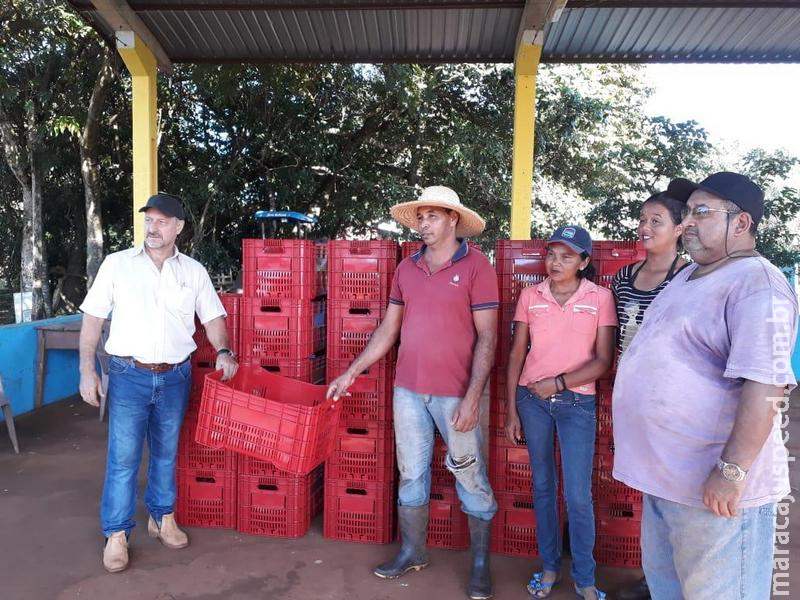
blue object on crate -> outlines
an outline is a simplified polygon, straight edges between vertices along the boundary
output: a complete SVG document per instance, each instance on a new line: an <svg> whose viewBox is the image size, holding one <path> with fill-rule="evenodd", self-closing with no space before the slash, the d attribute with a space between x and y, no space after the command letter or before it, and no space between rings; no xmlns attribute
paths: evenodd
<svg viewBox="0 0 800 600"><path fill-rule="evenodd" d="M294 211L272 211L260 210L255 213L256 221L280 220L285 222L291 220L301 223L316 224L318 223L318 218Z"/></svg>

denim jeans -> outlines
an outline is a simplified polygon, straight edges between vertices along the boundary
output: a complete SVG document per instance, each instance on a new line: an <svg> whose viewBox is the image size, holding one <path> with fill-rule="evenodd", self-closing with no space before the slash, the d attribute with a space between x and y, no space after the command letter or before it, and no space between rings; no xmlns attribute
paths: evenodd
<svg viewBox="0 0 800 600"><path fill-rule="evenodd" d="M393 404L397 459L400 476L398 504L402 506L423 506L429 503L431 483L431 466L434 444L434 424L440 432L448 449L445 464L456 478L456 488L463 512L483 520L491 520L496 512L497 504L488 479L486 464L483 455L483 436L480 424L468 432L454 431L451 421L453 414L461 401L460 397L422 395L400 387L395 387Z"/></svg>
<svg viewBox="0 0 800 600"><path fill-rule="evenodd" d="M138 473L145 437L148 441L149 459L145 504L153 518L159 523L163 515L173 512L176 498L175 464L180 431L191 385L191 364L188 360L163 373L156 373L135 367L131 359L112 357L109 364L108 404L109 416L108 447L105 480L100 509L101 527L106 538L116 531L125 531L128 535L135 524L134 518L136 503Z"/></svg>
<svg viewBox="0 0 800 600"><path fill-rule="evenodd" d="M738 510L734 518L718 517L704 507L688 506L645 494L641 539L643 555L643 566L653 600L765 600L770 598L774 539L776 520L776 506L772 504Z"/></svg>
<svg viewBox="0 0 800 600"><path fill-rule="evenodd" d="M551 399L540 399L523 386L518 386L516 400L517 409L526 440L533 474L533 495L537 527L537 538L544 569L557 572L561 570L562 548L561 530L558 515L557 478L554 456L554 432L558 434L569 524L570 546L572 557L572 577L579 588L595 585L595 562L593 555L595 536L595 525L591 492L591 483L596 427L595 396L567 391L559 393Z"/></svg>

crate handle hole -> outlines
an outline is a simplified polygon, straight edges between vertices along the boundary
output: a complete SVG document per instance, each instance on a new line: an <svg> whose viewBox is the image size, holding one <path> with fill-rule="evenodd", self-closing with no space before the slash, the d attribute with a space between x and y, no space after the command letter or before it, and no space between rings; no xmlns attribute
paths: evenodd
<svg viewBox="0 0 800 600"><path fill-rule="evenodd" d="M261 312L270 313L277 313L281 312L281 307L279 306L261 306L260 309Z"/></svg>
<svg viewBox="0 0 800 600"><path fill-rule="evenodd" d="M215 483L216 481L214 477L203 477L200 476L196 477L196 482L201 483Z"/></svg>
<svg viewBox="0 0 800 600"><path fill-rule="evenodd" d="M347 429L347 433L353 435L366 435L370 432L367 429L363 428L354 428L348 427Z"/></svg>
<svg viewBox="0 0 800 600"><path fill-rule="evenodd" d="M278 490L278 486L273 484L260 484L257 486L259 490L276 491Z"/></svg>
<svg viewBox="0 0 800 600"><path fill-rule="evenodd" d="M371 310L368 308L359 308L353 307L348 310L349 314L356 315L367 315L371 314Z"/></svg>
<svg viewBox="0 0 800 600"><path fill-rule="evenodd" d="M347 494L355 495L359 495L366 496L367 494L367 490L355 488L346 488L346 490L345 490Z"/></svg>

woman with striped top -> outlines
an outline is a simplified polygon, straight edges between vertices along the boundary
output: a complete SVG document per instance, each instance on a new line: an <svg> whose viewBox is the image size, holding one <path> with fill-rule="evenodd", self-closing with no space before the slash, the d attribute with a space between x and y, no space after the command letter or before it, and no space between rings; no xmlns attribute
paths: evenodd
<svg viewBox="0 0 800 600"><path fill-rule="evenodd" d="M646 310L655 298L666 286L676 274L688 264L679 254L680 238L682 233L681 216L682 203L665 193L652 195L642 206L637 230L639 239L647 253L645 260L625 266L618 271L612 283L612 291L614 295L619 323L617 344L618 358L626 350L641 324Z"/></svg>
<svg viewBox="0 0 800 600"><path fill-rule="evenodd" d="M665 193L658 193L645 200L641 210L637 232L647 254L645 260L625 266L618 271L612 283L612 287L619 324L617 343L618 360L629 346L643 320L644 313L656 297L669 283L674 276L688 264L679 254L682 229L681 209L686 205ZM620 592L617 596L620 600L648 600L650 595L646 580L642 577L638 582Z"/></svg>

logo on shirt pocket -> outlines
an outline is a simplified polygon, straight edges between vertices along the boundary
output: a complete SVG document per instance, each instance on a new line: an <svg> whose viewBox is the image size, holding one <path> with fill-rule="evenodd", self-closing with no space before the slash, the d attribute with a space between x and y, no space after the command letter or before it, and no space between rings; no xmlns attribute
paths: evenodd
<svg viewBox="0 0 800 600"><path fill-rule="evenodd" d="M454 286L459 287L460 283L460 277L457 273L456 275L454 275L449 283Z"/></svg>

